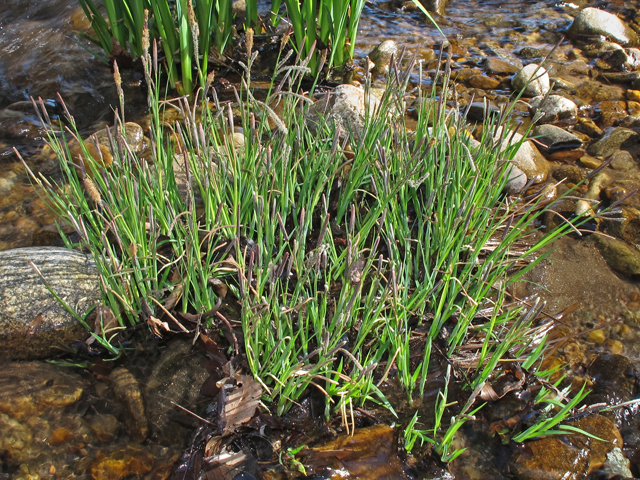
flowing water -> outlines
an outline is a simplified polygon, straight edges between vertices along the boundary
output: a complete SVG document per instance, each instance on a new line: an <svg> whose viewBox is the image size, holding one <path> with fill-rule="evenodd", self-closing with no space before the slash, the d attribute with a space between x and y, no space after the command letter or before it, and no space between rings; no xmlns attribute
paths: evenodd
<svg viewBox="0 0 640 480"><path fill-rule="evenodd" d="M31 187L22 164L13 152L16 147L34 171L57 178L57 160L41 153L43 133L33 112L30 97L42 98L51 116L61 115L60 93L84 136L110 123L117 100L110 69L91 55L87 49L96 48L78 35L78 31L89 32L87 23L75 0L4 0L0 6L0 250L25 246L60 244L53 217ZM540 293L548 298L552 314L579 301L572 326L587 329L603 326L614 343L598 342L588 352L584 344L576 344L576 364L595 352L625 353L634 363L640 358L640 293L637 283L612 273L593 246L574 243L568 239L560 244L551 261L543 265L522 289L528 293ZM524 47L535 47L546 53L561 39L576 12L589 2L452 0L444 15L435 18L452 45L455 70L478 67L485 57L497 57L518 62L514 53ZM90 423L110 419L115 410L100 383L100 372L95 369L74 378L79 390L90 391L81 407L75 404L63 430L51 430L48 416L34 427L52 448L44 449L28 462L27 472L0 471L0 478L29 478L31 470L38 471L39 478L59 478L88 477L91 467L80 459L84 456L111 458L119 446L97 455L88 445L101 435L118 444L118 431ZM441 35L427 19L408 2L373 2L364 7L356 51L356 62L364 66L364 59L374 46L387 39L394 39L411 53L416 50L427 63L434 58L434 46L442 41ZM157 444L144 452L128 451L117 455L138 459L143 466L147 454L163 460L153 467L160 479L183 445L184 431L171 448ZM637 11L638 2L604 1L596 5L612 12ZM125 74L129 101L138 92L141 79L134 74ZM64 455L78 468L73 472L60 470ZM494 100L510 94L503 81L494 92ZM589 110L593 98L575 98L583 110ZM16 438L21 438L21 428L10 422L0 428L14 428ZM144 115L141 110L127 112L128 119ZM537 283L549 287L551 294L535 287ZM559 52L568 52L572 46L565 42ZM556 66L558 75L567 74L560 63ZM448 479L449 473L442 471L433 475ZM5 416L0 417L0 423L9 421ZM43 374L56 376L47 370ZM91 421L87 425L87 410Z"/></svg>

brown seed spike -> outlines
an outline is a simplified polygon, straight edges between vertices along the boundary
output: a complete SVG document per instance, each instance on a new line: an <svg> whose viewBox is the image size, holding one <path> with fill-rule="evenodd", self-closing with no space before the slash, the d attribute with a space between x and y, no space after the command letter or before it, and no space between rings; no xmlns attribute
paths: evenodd
<svg viewBox="0 0 640 480"><path fill-rule="evenodd" d="M86 191L89 196L96 204L100 204L102 200L99 192L93 181L92 181L90 177L84 177L83 181Z"/></svg>
<svg viewBox="0 0 640 480"><path fill-rule="evenodd" d="M251 27L246 30L245 37L245 38L247 58L250 58L252 53L254 36L254 31Z"/></svg>

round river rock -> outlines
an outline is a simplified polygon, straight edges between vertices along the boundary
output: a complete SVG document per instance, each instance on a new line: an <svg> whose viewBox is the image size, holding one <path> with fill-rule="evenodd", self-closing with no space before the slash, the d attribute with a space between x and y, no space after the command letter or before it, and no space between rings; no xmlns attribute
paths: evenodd
<svg viewBox="0 0 640 480"><path fill-rule="evenodd" d="M48 357L60 352L60 347L67 346L70 342L87 337L86 331L65 309L48 290L43 281L30 262L37 267L50 288L81 316L100 300L99 279L95 264L90 256L74 250L55 247L31 247L4 251L0 252L0 359L31 359Z"/></svg>

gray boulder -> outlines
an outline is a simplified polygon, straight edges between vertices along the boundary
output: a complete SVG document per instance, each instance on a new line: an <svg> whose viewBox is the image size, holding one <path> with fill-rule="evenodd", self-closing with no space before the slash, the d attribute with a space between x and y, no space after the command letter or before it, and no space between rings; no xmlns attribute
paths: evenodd
<svg viewBox="0 0 640 480"><path fill-rule="evenodd" d="M70 249L54 247L29 247L0 252L0 359L27 359L44 358L60 353L60 347L66 347L75 340L84 340L87 336L87 332L65 309L46 288L42 280L31 265L30 260L38 268L51 289L81 316L100 301L101 296L98 272L91 256Z"/></svg>
<svg viewBox="0 0 640 480"><path fill-rule="evenodd" d="M589 7L582 10L575 18L568 31L569 36L575 39L584 40L592 40L594 36L604 36L624 46L635 46L638 42L638 36L628 25L615 15L596 8Z"/></svg>

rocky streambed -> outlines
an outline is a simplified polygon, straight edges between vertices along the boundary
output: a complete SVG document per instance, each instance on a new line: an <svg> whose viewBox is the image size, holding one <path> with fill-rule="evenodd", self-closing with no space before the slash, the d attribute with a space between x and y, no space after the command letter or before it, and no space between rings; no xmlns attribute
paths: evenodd
<svg viewBox="0 0 640 480"><path fill-rule="evenodd" d="M526 187L530 195L542 193L558 214L544 219L550 225L579 213L593 211L589 231L560 240L552 253L511 292L521 298L537 294L547 301L546 313L557 316L548 366L568 364L577 382L586 380L593 392L587 404L631 402L638 397L637 369L640 364L640 196L633 193L640 185L640 17L637 3L478 2L453 0L449 6L438 5L436 18L448 38L459 103L478 122L502 106L519 90L527 86L513 114L525 127L536 120L530 135L514 159L513 192ZM116 366L88 360L84 369L50 365L39 362L7 362L0 373L0 453L4 478L123 478L129 476L165 478L171 474L199 421L170 402L198 411L212 399L199 395L208 375L203 356L184 340L163 345L152 358L130 357ZM109 104L117 104L109 71L66 36L87 27L73 0L24 1L8 0L0 10L0 250L37 245L59 245L53 217L28 184L23 169L10 152L14 146L20 149L33 169L56 177L56 160L41 152L40 132L27 96L42 95L53 115L59 113L56 92L61 92L87 137L109 123ZM499 435L490 436L491 427L512 419L523 399L505 397L483 418L468 423L456 442L468 450L449 466L426 466L420 458L398 456L388 430L364 430L364 443L380 446L330 467L366 478L424 476L428 471L433 478L622 478L640 476L640 437L636 404L574 420L577 427L606 440L606 444L580 435L544 438L511 450L500 445ZM383 86L388 60L404 47L418 52L426 72L435 70L440 52L434 45L442 40L410 2L375 2L364 9L354 80L362 80L365 68L372 68L376 83ZM5 359L55 356L55 352L24 348L56 322L75 325L52 305L43 310L46 292L41 289L22 312L12 303L20 292L3 288L1 320L17 310L25 318L0 330L14 334L1 351ZM128 100L143 96L138 73L125 73ZM324 474L326 454L310 452L306 461L310 473ZM64 349L87 336L76 329L71 337L60 337L56 346ZM33 270L23 262L24 279L6 279L5 285L24 285ZM377 470L370 457L383 451L389 468ZM82 308L97 289L90 287L73 302ZM309 411L302 409L291 420L301 430ZM617 210L614 216L598 216L598 209L613 205ZM127 117L144 125L144 111L131 111ZM415 87L430 87L429 76L413 79ZM26 255L37 264L53 252ZM361 413L358 424L365 427L373 422ZM557 199L574 187L571 198Z"/></svg>

